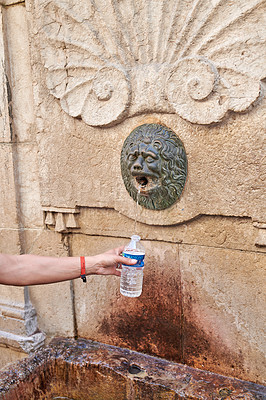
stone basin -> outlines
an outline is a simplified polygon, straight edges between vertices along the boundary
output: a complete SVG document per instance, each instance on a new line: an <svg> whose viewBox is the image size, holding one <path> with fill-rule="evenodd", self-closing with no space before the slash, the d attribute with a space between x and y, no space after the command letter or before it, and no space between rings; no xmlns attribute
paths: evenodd
<svg viewBox="0 0 266 400"><path fill-rule="evenodd" d="M21 361L11 365L4 371L0 372L0 398L7 400L37 400L41 399L50 400L153 400L201 399L216 400L241 400L262 400L266 398L266 387L257 384L219 375L129 350L83 339L64 339L54 339L49 346L39 351L34 355Z"/></svg>

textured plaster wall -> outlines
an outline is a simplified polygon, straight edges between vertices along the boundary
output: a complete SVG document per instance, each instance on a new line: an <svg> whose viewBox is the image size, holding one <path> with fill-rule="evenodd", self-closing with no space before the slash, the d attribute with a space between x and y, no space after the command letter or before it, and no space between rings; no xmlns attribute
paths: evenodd
<svg viewBox="0 0 266 400"><path fill-rule="evenodd" d="M122 1L113 10L108 2L74 2L56 1L1 2L1 35L0 44L2 93L0 99L0 176L1 180L0 207L0 251L16 254L26 252L45 255L71 255L94 254L125 243L134 231L134 217L138 213L137 230L142 237L147 251L143 293L139 299L128 299L119 295L119 279L112 277L89 277L86 286L81 280L29 288L30 300L37 313L38 328L45 333L47 342L53 336L79 336L141 351L214 372L263 383L266 375L265 354L265 248L266 244L265 189L265 101L262 97L265 57L262 49L263 35L260 22L265 15L262 2L249 1L239 7L227 2L191 2L157 2L152 9L152 2L135 1L135 12ZM188 159L188 179L180 201L166 211L138 209L124 187L120 171L120 153L124 140L137 125L152 122L168 125L184 143ZM27 336L22 310L27 302L22 288L0 287L0 313L1 346L6 346L1 363L6 363L8 351L11 360L25 355L16 334ZM191 80L190 72L203 78L202 87L188 99L180 80L184 76ZM92 34L95 23L102 39L100 45ZM172 47L178 37L183 57ZM199 90L210 91L205 100L196 98L204 95ZM127 18L133 17L133 23L125 30ZM111 98L103 89L113 86ZM175 97L174 87L180 95L181 102ZM149 16L153 24L144 23ZM21 315L19 324L14 315Z"/></svg>

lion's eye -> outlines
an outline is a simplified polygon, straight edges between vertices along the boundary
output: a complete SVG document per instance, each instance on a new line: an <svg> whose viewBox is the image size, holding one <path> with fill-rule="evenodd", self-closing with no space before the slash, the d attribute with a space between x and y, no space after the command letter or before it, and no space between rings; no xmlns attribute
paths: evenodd
<svg viewBox="0 0 266 400"><path fill-rule="evenodd" d="M146 162L151 163L155 161L153 157L149 156L146 158Z"/></svg>
<svg viewBox="0 0 266 400"><path fill-rule="evenodd" d="M135 161L137 157L136 156L136 155L131 154L128 156L128 160L131 161Z"/></svg>
<svg viewBox="0 0 266 400"><path fill-rule="evenodd" d="M162 143L159 141L154 141L153 143L153 147L158 150L160 150L162 147Z"/></svg>

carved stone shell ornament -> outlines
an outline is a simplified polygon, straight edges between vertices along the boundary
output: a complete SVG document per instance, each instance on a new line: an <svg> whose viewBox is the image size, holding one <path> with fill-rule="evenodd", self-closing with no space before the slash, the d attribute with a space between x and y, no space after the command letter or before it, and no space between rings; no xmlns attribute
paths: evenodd
<svg viewBox="0 0 266 400"><path fill-rule="evenodd" d="M262 20L265 15L265 1L261 0L207 0L182 1L172 0L81 0L36 0L37 20L43 36L41 40L42 53L47 71L47 85L51 94L58 98L64 111L74 117L81 117L86 124L93 126L110 126L118 123L127 117L149 112L174 113L193 123L208 124L221 121L227 111L242 112L248 109L261 95L260 81L265 77L265 69L261 57L265 50L265 24Z"/></svg>

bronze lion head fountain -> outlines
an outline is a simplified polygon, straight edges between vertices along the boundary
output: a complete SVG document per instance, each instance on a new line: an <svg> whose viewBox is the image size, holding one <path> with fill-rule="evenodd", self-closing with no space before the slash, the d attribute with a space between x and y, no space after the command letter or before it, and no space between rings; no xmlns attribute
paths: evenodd
<svg viewBox="0 0 266 400"><path fill-rule="evenodd" d="M124 183L127 190L131 197L142 206L149 209L158 210L162 210L167 208L174 204L180 197L186 182L187 170L187 159L185 149L183 144L176 134L166 126L158 124L144 124L134 129L126 139L123 146L121 154L121 170Z"/></svg>

